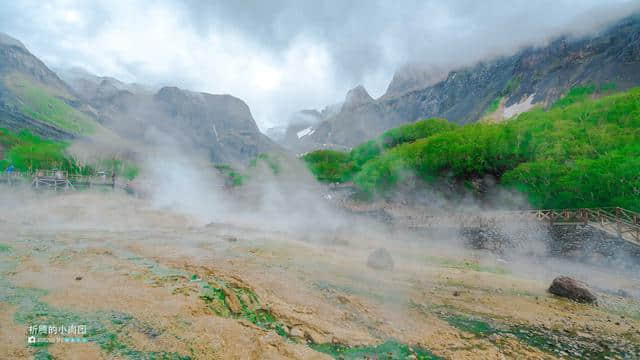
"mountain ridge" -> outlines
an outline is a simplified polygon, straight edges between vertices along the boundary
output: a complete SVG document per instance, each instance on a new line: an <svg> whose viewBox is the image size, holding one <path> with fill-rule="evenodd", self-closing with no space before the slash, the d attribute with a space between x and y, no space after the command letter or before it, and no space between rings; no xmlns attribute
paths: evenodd
<svg viewBox="0 0 640 360"><path fill-rule="evenodd" d="M548 106L574 86L590 83L611 84L621 90L640 85L640 14L634 14L612 25L595 35L579 38L560 37L543 47L528 47L512 55L479 62L474 65L450 71L443 80L423 88L410 90L395 96L387 94L367 104L354 108L347 108L319 123L313 130L313 134L303 139L310 144L332 144L336 146L352 147L389 129L405 123L431 117L443 117L460 124L478 121L497 103L502 102L505 108L510 108L506 115L515 116L519 107L525 110L533 106Z"/></svg>
<svg viewBox="0 0 640 360"><path fill-rule="evenodd" d="M259 131L248 106L243 100L229 95L218 95L179 89L175 87L163 87L156 92L139 84L127 84L111 77L99 77L81 69L72 70L59 76L29 51L20 41L5 34L0 34L0 127L5 127L12 131L26 129L44 138L59 140L90 136L95 129L105 128L128 140L159 141L157 130L164 132L163 139L183 147L205 150L213 162L232 162L249 160L262 152L279 150L279 146Z"/></svg>

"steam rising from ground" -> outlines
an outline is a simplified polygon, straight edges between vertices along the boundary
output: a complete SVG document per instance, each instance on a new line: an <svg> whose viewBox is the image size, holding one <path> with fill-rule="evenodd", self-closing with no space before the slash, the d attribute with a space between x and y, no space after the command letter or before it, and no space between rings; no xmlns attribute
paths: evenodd
<svg viewBox="0 0 640 360"><path fill-rule="evenodd" d="M222 229L237 229L252 242L257 241L268 247L272 238L278 238L278 242L302 242L329 249L347 256L353 254L353 264L338 262L334 270L340 273L361 267L368 253L379 246L389 250L399 268L421 268L426 259L450 259L461 263L469 261L484 266L502 268L519 277L546 282L561 274L567 274L589 282L592 286L614 292L623 289L628 293L640 296L639 280L629 271L638 267L626 254L614 254L614 266L609 268L601 263L584 263L580 259L549 256L550 229L533 219L501 217L472 199L446 199L436 191L419 194L422 204L402 205L403 199L387 202L386 210L400 220L408 214L419 221L422 214L431 219L431 225L415 233L400 223L389 225L367 216L356 215L324 197L330 190L311 179L305 168L294 159L282 173L275 175L266 165L255 168L247 185L230 190L223 187L224 180L205 160L194 155L180 156L175 152L167 153L157 152L146 159L139 182L144 188L145 197L141 199L116 191L101 191L58 194L45 192L35 192L29 188L14 188L0 187L0 225L15 229L32 227L54 232L66 229L116 231L144 238L145 231L160 230L181 234L172 240L187 249L196 245L189 240L189 229L199 229L206 225ZM484 235L490 240L478 249L463 234L463 227L476 217L489 224L490 233ZM510 239L505 243L491 243L491 239ZM314 261L309 261L308 267L315 269ZM498 193L497 198L510 195Z"/></svg>

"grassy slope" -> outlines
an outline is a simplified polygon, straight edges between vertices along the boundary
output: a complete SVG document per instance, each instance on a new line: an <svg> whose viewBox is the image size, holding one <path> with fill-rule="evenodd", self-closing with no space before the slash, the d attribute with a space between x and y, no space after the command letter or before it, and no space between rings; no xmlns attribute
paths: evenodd
<svg viewBox="0 0 640 360"><path fill-rule="evenodd" d="M61 93L57 90L38 83L27 76L18 73L6 74L3 80L4 84L18 97L19 101L18 108L26 115L33 118L50 124L78 135L87 135L92 133L96 130L97 124L94 120L70 106L66 101L71 100L71 95L65 93Z"/></svg>
<svg viewBox="0 0 640 360"><path fill-rule="evenodd" d="M115 148L126 147L127 143L116 134L102 126L93 119L72 107L68 102L75 100L72 95L63 90L50 87L34 80L26 75L18 73L11 73L6 75L1 79L6 87L17 97L16 107L23 113L28 116L80 136L90 136L92 140L104 144L108 144ZM0 143L5 148L4 157L0 157L0 171L13 164L17 170L26 172L38 169L62 169L72 173L89 173L97 169L103 169L131 179L135 178L139 171L136 165L119 159L113 156L107 156L103 159L94 160L93 164L81 166L67 154L66 149L70 145L66 142L49 141L33 135L27 131L13 133L0 128Z"/></svg>
<svg viewBox="0 0 640 360"><path fill-rule="evenodd" d="M7 130L0 128L0 143L6 150L4 154L4 158L0 160L0 171L6 169L9 165L13 165L16 171L27 172L39 169L51 169L56 168L75 173L82 173L83 169L77 166L74 161L65 155L64 151L68 144L63 142L45 140L33 135L27 131L22 131L18 133L13 133Z"/></svg>
<svg viewBox="0 0 640 360"><path fill-rule="evenodd" d="M46 140L32 134L26 130L16 133L0 128L0 148L4 148L4 157L0 159L0 171L4 171L9 165L13 165L16 171L23 172L29 172L37 170L59 169L74 174L88 175L94 173L96 169L115 172L117 176L121 176L131 180L139 175L139 169L134 163L113 157L94 162L90 164L80 164L75 159L68 155L67 150L69 143L65 142Z"/></svg>
<svg viewBox="0 0 640 360"><path fill-rule="evenodd" d="M349 153L331 150L319 150L306 154L303 158L307 163L312 172L320 181L331 182L343 182L352 180L353 176L359 172L366 163L376 158L383 152L402 144L413 142L419 139L425 138L437 133L454 129L458 126L443 119L433 118L419 121L388 130L377 138L366 142L356 147Z"/></svg>
<svg viewBox="0 0 640 360"><path fill-rule="evenodd" d="M640 211L640 88L598 99L592 99L593 87L574 88L549 110L537 109L519 115L516 119L500 124L472 124L439 131L414 137L377 152L368 152L364 162L358 161L357 151L371 146L370 141L348 153L321 156L327 152L312 152L304 157L313 173L321 180L338 181L352 180L365 194L382 194L390 190L408 175L415 175L426 181L433 181L447 175L463 180L490 174L500 178L503 186L519 189L528 195L534 207L572 207L621 206Z"/></svg>

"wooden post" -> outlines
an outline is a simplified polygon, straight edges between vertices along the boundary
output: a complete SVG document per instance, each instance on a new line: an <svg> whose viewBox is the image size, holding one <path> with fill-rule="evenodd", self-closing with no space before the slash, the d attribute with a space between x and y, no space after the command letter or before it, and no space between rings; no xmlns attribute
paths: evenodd
<svg viewBox="0 0 640 360"><path fill-rule="evenodd" d="M621 225L621 208L617 207L615 208L616 224L616 230L618 237L622 237Z"/></svg>

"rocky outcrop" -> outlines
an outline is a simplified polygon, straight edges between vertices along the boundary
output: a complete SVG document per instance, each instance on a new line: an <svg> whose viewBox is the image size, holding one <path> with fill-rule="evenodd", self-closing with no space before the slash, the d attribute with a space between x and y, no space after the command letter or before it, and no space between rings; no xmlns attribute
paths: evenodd
<svg viewBox="0 0 640 360"><path fill-rule="evenodd" d="M374 269L379 270L392 270L394 267L394 263L392 258L390 254L385 248L379 248L372 252L369 256L367 260L367 266Z"/></svg>
<svg viewBox="0 0 640 360"><path fill-rule="evenodd" d="M113 78L95 76L81 69L61 70L60 75L69 81L71 86L62 80L41 61L27 50L22 43L4 34L0 34L0 127L16 131L26 129L46 138L61 140L72 138L71 134L52 125L31 117L20 110L21 99L5 83L5 76L17 74L40 87L49 95L64 101L70 106L96 120L122 137L135 141L169 143L187 148L207 151L214 162L228 162L245 161L260 153L279 149L277 145L260 132L246 103L230 95L217 95L193 92L172 87L161 88L155 95L151 89L137 84L127 84Z"/></svg>
<svg viewBox="0 0 640 360"><path fill-rule="evenodd" d="M260 132L252 116L248 106L241 100L230 95L215 95L204 93L197 93L179 89L175 87L164 87L153 96L154 102L163 115L163 122L161 126L169 130L175 129L184 135L186 141L190 141L194 146L208 149L212 162L229 162L245 160L255 157L259 153L277 150L277 146L268 138Z"/></svg>
<svg viewBox="0 0 640 360"><path fill-rule="evenodd" d="M345 97L345 100L342 106L341 110L342 112L349 111L353 110L359 107L370 103L375 100L370 96L366 90L362 85L358 85L358 86L348 91Z"/></svg>
<svg viewBox="0 0 640 360"><path fill-rule="evenodd" d="M431 81L425 74L416 75L418 79L411 81L404 75L398 75L385 95L380 99L354 107L344 108L341 112L323 121L306 141L318 144L327 143L354 146L391 128L423 118L442 117L460 124L476 121L482 117L492 102L502 97L506 113L511 116L518 114L510 110L513 105L525 102L547 106L560 97L571 87L588 83L601 84L613 84L620 90L640 85L640 14L623 20L596 36L580 39L560 38L541 48L527 48L514 55L484 62L468 67L449 72L442 81L420 88L415 88Z"/></svg>
<svg viewBox="0 0 640 360"><path fill-rule="evenodd" d="M6 86L5 81L7 76L19 74L43 85L52 92L59 94L67 100L73 98L71 88L66 84L40 60L29 52L21 42L5 34L0 33L0 127L16 132L25 129L45 138L57 140L64 140L73 138L73 134L27 115L20 111L21 100Z"/></svg>
<svg viewBox="0 0 640 360"><path fill-rule="evenodd" d="M343 150L347 148L343 146L324 143L316 143L311 140L311 136L318 130L317 126L322 123L325 119L338 113L342 106L341 103L339 108L337 105L328 106L320 112L316 110L305 110L299 111L291 115L284 133L278 143L284 147L298 154L301 154L316 149L336 149ZM359 95L353 94L357 97ZM357 102L359 100L353 99Z"/></svg>
<svg viewBox="0 0 640 360"><path fill-rule="evenodd" d="M390 98L399 96L411 91L423 89L445 79L448 72L442 68L434 66L429 66L418 64L409 64L398 69L394 74L393 78L388 86L383 98Z"/></svg>
<svg viewBox="0 0 640 360"><path fill-rule="evenodd" d="M0 76L4 77L7 74L15 72L23 74L28 76L39 82L64 94L72 94L71 88L65 83L39 59L29 52L25 46L19 41L5 34L0 33Z"/></svg>
<svg viewBox="0 0 640 360"><path fill-rule="evenodd" d="M597 301L597 297L583 284L572 278L565 276L560 276L555 278L548 290L552 294L578 302L585 303L594 303Z"/></svg>

